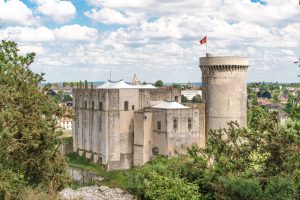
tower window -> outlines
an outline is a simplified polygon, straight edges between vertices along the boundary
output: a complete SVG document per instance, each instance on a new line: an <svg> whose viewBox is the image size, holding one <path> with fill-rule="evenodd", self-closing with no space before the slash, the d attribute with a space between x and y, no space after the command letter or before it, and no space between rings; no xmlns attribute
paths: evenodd
<svg viewBox="0 0 300 200"><path fill-rule="evenodd" d="M87 108L87 101L84 101L84 108Z"/></svg>
<svg viewBox="0 0 300 200"><path fill-rule="evenodd" d="M160 130L161 130L161 121L157 121L157 129Z"/></svg>
<svg viewBox="0 0 300 200"><path fill-rule="evenodd" d="M92 109L94 109L94 101L92 101Z"/></svg>
<svg viewBox="0 0 300 200"><path fill-rule="evenodd" d="M127 111L128 111L128 101L125 101L124 104L124 110Z"/></svg>
<svg viewBox="0 0 300 200"><path fill-rule="evenodd" d="M175 118L173 120L173 129L176 130L177 130L178 126L178 120L179 119Z"/></svg>
<svg viewBox="0 0 300 200"><path fill-rule="evenodd" d="M136 109L135 108L134 104L133 106L132 104L132 110Z"/></svg>
<svg viewBox="0 0 300 200"><path fill-rule="evenodd" d="M192 118L188 118L188 128L189 130L192 129Z"/></svg>
<svg viewBox="0 0 300 200"><path fill-rule="evenodd" d="M99 110L102 111L103 109L103 103L101 102L99 102Z"/></svg>

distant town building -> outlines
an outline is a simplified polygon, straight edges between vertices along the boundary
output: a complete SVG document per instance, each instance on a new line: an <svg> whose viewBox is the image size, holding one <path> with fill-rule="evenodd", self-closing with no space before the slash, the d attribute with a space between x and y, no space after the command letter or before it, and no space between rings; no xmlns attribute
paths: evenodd
<svg viewBox="0 0 300 200"><path fill-rule="evenodd" d="M72 118L68 118L64 117L60 119L59 120L59 124L63 131L72 131L72 124L73 120Z"/></svg>
<svg viewBox="0 0 300 200"><path fill-rule="evenodd" d="M140 85L141 83L138 79L136 75L137 74L134 74L133 81L132 80L132 85Z"/></svg>
<svg viewBox="0 0 300 200"><path fill-rule="evenodd" d="M268 111L272 112L273 111L280 111L284 109L284 106L282 104L276 103L268 103L270 104L265 104L265 106L268 110Z"/></svg>
<svg viewBox="0 0 300 200"><path fill-rule="evenodd" d="M281 95L279 98L279 102L282 104L287 104L288 101L288 97L284 95Z"/></svg>
<svg viewBox="0 0 300 200"><path fill-rule="evenodd" d="M183 95L186 97L187 97L188 100L192 100L194 96L195 97L196 95L200 95L202 98L202 90L182 90L181 93Z"/></svg>
<svg viewBox="0 0 300 200"><path fill-rule="evenodd" d="M263 106L271 104L271 102L266 98L258 98L257 100L259 105L262 105Z"/></svg>

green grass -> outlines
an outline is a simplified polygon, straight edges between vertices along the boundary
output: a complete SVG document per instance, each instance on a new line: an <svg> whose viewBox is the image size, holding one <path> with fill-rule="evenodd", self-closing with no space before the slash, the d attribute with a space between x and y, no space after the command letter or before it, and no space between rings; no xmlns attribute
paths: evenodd
<svg viewBox="0 0 300 200"><path fill-rule="evenodd" d="M130 173L133 169L125 170L121 170L111 171L109 172L104 169L101 165L92 163L88 160L85 158L80 156L76 153L71 153L67 155L66 155L68 159L68 163L70 167L80 168L95 174L104 178L104 180L100 182L102 184L100 185L105 185L109 187L116 188L120 188L126 190L127 190L128 182L128 178L130 177ZM74 183L72 188L78 188L79 186L80 185Z"/></svg>

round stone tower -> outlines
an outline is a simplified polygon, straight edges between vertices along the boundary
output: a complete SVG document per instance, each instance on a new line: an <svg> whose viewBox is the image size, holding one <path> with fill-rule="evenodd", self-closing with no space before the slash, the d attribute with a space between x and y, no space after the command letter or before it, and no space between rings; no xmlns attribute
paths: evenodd
<svg viewBox="0 0 300 200"><path fill-rule="evenodd" d="M249 62L247 57L225 56L217 56L210 54L206 54L206 57L200 57L200 66L202 73L203 97L206 104L206 134L211 129L218 129L227 127L227 123L231 121L237 121L242 126L247 126L247 88L246 84L247 70Z"/></svg>

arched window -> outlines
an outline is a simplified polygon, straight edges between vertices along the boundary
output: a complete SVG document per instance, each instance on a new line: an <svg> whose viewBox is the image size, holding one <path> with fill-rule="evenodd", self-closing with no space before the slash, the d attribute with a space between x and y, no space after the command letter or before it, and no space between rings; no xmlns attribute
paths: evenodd
<svg viewBox="0 0 300 200"><path fill-rule="evenodd" d="M128 103L129 105L128 101L124 101L124 110L127 111L128 111Z"/></svg>

